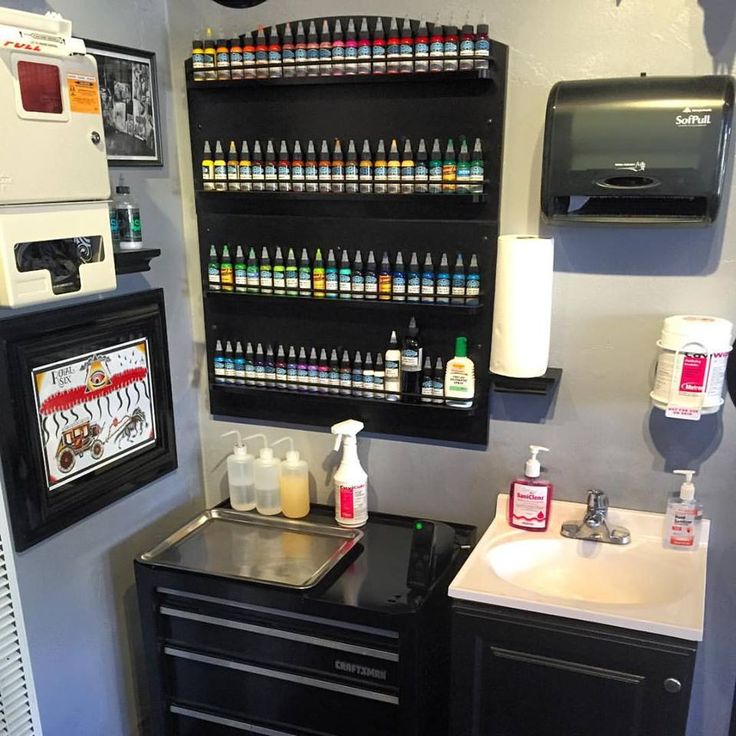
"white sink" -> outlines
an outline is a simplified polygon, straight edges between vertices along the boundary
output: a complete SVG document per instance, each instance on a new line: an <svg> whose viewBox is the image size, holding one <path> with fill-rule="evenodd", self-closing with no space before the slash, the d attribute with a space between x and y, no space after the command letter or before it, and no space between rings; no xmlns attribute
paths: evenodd
<svg viewBox="0 0 736 736"><path fill-rule="evenodd" d="M693 551L670 550L662 544L663 515L612 508L609 512L609 524L625 527L631 531L631 544L623 546L564 538L559 533L563 521L582 519L586 505L554 500L548 530L542 534L512 529L506 522L507 494L498 496L496 517L449 588L449 595L455 598L578 619L692 640L702 640L709 521L704 521L700 547Z"/></svg>

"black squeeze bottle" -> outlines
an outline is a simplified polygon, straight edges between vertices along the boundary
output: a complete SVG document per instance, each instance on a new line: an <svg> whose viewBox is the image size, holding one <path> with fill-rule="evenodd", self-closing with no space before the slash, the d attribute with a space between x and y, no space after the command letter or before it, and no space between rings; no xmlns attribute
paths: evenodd
<svg viewBox="0 0 736 736"><path fill-rule="evenodd" d="M423 349L420 342L416 320L412 316L406 334L402 342L400 367L401 371L401 391L403 399L409 403L419 403L419 396L421 392L421 374L423 359Z"/></svg>

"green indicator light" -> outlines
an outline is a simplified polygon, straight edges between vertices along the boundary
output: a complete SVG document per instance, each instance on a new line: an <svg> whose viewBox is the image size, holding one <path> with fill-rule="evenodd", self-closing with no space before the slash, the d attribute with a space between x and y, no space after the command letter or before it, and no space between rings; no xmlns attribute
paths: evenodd
<svg viewBox="0 0 736 736"><path fill-rule="evenodd" d="M424 526L422 522L416 522L415 525L415 529L417 530L421 530L425 527Z"/></svg>

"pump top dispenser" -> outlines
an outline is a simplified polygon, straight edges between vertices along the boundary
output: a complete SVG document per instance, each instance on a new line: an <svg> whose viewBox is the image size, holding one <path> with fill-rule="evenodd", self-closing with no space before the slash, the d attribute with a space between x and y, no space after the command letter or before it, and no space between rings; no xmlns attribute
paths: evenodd
<svg viewBox="0 0 736 736"><path fill-rule="evenodd" d="M692 480L697 471L691 470L673 470L674 474L684 476L685 480L681 483L679 494L668 500L665 518L664 543L669 548L681 550L696 549L700 542L702 515L702 504L695 497L695 486Z"/></svg>
<svg viewBox="0 0 736 736"><path fill-rule="evenodd" d="M243 438L238 430L233 430L220 435L224 438L236 434L237 440L233 447L233 453L227 457L227 471L230 502L233 509L241 511L246 511L254 509L256 505L256 500L253 470L254 456L248 453L246 442L253 439L260 438L267 442L265 435L261 434L255 434Z"/></svg>
<svg viewBox="0 0 736 736"><path fill-rule="evenodd" d="M335 498L335 518L339 525L350 527L356 527L363 526L368 520L367 501L367 474L361 465L357 453L357 434L364 429L363 423L356 420L350 419L331 426L331 432L337 436L335 441L334 450L339 451L342 444L343 453L341 462L334 476Z"/></svg>
<svg viewBox="0 0 736 736"><path fill-rule="evenodd" d="M553 493L553 486L550 482L540 479L541 471L541 466L537 456L539 452L549 452L548 448L535 445L529 445L531 456L526 462L524 476L516 479L511 483L508 502L507 521L513 527L530 531L544 532L548 528L550 510Z"/></svg>

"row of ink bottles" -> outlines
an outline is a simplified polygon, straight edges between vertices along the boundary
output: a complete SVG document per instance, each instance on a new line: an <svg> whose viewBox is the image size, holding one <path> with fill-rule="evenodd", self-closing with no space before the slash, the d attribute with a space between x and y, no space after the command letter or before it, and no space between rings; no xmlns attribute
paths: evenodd
<svg viewBox="0 0 736 736"><path fill-rule="evenodd" d="M248 248L247 255L240 244L234 251L225 243L219 255L216 247L211 244L208 259L208 290L213 291L252 293L278 296L376 300L398 302L448 303L471 306L479 304L481 283L477 256L472 254L467 265L463 253L457 252L452 267L446 253L442 253L435 268L432 254L427 252L421 260L416 252L412 252L406 265L401 250L392 259L386 251L378 262L372 249L364 260L361 250L356 250L353 256L345 249L336 253L330 248L324 258L320 247L312 257L304 247L298 258L293 248L287 248L285 257L281 247L276 247L273 257L264 245L258 255L254 247Z"/></svg>
<svg viewBox="0 0 736 736"><path fill-rule="evenodd" d="M425 355L416 321L413 317L400 342L394 330L385 349L375 353L356 351L351 355L347 349L335 348L274 345L247 341L233 340L217 340L213 360L214 383L357 397L411 403L445 403L445 362L442 357Z"/></svg>
<svg viewBox="0 0 736 736"><path fill-rule="evenodd" d="M487 70L490 65L490 44L488 24L482 22L475 27L467 20L460 28L452 23L443 26L438 20L430 25L424 20L412 23L407 17L400 22L395 18L390 19L387 29L380 16L371 29L367 17L358 21L350 17L344 30L340 19L307 22L299 21L295 29L287 22L281 32L274 25L266 32L262 25L257 30L228 38L223 32L217 37L210 27L192 43L192 69L194 82L300 77L464 71L474 69Z"/></svg>
<svg viewBox="0 0 736 736"><path fill-rule="evenodd" d="M460 136L458 148L451 137L443 147L436 137L428 150L425 139L419 139L415 150L411 140L405 138L402 145L392 138L387 149L382 138L373 149L369 140L364 140L359 154L354 140L350 139L345 147L339 138L330 145L323 139L318 154L313 140L309 140L304 151L299 140L290 145L283 139L277 144L269 138L264 149L257 139L251 146L244 140L238 149L235 141L230 141L227 155L220 140L215 141L214 153L209 141L205 141L201 166L202 186L205 191L236 192L299 192L387 194L481 194L484 188L485 166L481 140L477 137L472 146L464 136Z"/></svg>

